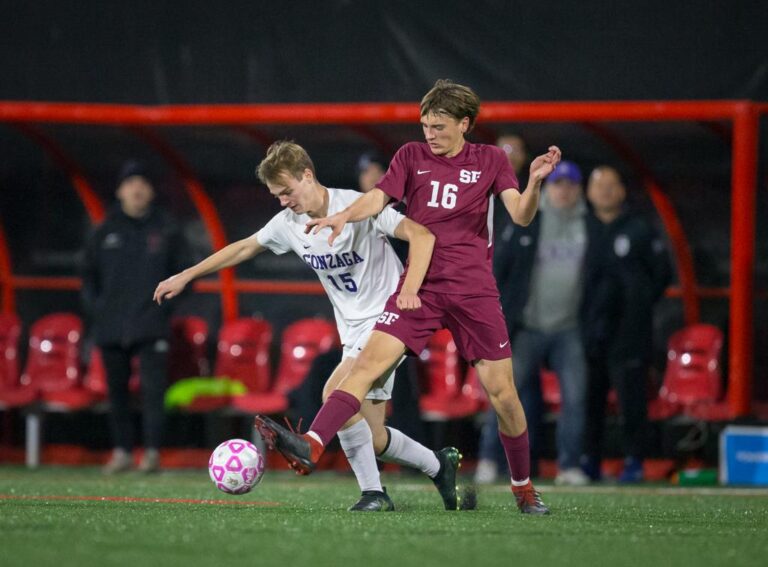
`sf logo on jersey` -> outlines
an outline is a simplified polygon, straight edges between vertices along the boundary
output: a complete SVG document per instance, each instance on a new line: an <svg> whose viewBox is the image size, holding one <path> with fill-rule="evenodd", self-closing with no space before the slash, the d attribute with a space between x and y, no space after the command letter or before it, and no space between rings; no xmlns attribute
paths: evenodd
<svg viewBox="0 0 768 567"><path fill-rule="evenodd" d="M388 312L384 311L378 318L377 322L386 325L390 325L400 317L398 314Z"/></svg>
<svg viewBox="0 0 768 567"><path fill-rule="evenodd" d="M479 179L482 172L480 171L471 171L462 169L460 172L460 183L476 183Z"/></svg>

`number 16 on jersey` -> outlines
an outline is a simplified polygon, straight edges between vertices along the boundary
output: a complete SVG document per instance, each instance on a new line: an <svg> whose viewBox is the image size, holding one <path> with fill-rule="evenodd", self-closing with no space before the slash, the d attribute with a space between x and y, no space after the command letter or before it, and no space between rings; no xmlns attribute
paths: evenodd
<svg viewBox="0 0 768 567"><path fill-rule="evenodd" d="M457 201L458 185L448 183L442 186L442 192L439 181L431 181L432 189L431 197L427 204L429 207L451 209L455 208Z"/></svg>

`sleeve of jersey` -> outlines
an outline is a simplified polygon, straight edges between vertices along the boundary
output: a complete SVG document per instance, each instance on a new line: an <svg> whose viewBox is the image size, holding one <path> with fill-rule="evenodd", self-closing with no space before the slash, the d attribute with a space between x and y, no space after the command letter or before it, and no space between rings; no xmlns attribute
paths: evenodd
<svg viewBox="0 0 768 567"><path fill-rule="evenodd" d="M391 206L387 206L374 218L374 225L377 231L386 235L394 238L396 228L405 217L405 216L398 212Z"/></svg>
<svg viewBox="0 0 768 567"><path fill-rule="evenodd" d="M265 226L252 236L261 245L276 254L281 255L291 250L288 240L285 233L285 224L283 214L278 214L271 219Z"/></svg>
<svg viewBox="0 0 768 567"><path fill-rule="evenodd" d="M500 167L494 181L493 189L494 195L498 195L505 190L510 189L514 189L520 192L518 179L503 150L494 147L494 161L499 163Z"/></svg>
<svg viewBox="0 0 768 567"><path fill-rule="evenodd" d="M405 194L405 190L409 172L409 150L407 145L402 147L397 151L390 164L385 174L376 186L391 198L396 203L402 201Z"/></svg>

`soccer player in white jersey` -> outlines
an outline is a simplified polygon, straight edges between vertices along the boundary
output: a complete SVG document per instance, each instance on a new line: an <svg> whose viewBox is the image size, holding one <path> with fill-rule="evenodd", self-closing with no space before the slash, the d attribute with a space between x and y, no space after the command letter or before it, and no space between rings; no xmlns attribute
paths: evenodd
<svg viewBox="0 0 768 567"><path fill-rule="evenodd" d="M359 192L324 187L317 179L314 166L307 152L299 144L281 140L271 145L257 170L258 176L284 209L255 234L225 247L197 264L160 283L153 297L158 302L176 296L194 279L243 262L266 250L281 254L292 251L314 270L332 303L343 348L343 359L325 385L324 398L340 385L366 342L389 297L396 290L403 268L386 237L395 237L409 242L409 270L397 297L397 304L404 312L422 308L418 292L430 263L434 242L431 232L388 207L366 221L348 225L333 243L329 245L327 236L305 234L305 226L308 220L334 214L345 209L360 196ZM374 383L360 409L338 432L339 439L360 486L362 497L350 510L357 511L394 510L394 505L381 484L376 458L409 466L421 470L433 480L443 499L446 509L457 509L456 476L460 456L456 448L448 447L435 453L395 429L385 426L386 400L390 399L397 360Z"/></svg>

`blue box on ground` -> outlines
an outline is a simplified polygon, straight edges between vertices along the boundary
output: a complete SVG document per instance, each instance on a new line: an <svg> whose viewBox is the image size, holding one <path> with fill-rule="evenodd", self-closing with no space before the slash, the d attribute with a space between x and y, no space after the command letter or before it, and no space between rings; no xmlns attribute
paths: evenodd
<svg viewBox="0 0 768 567"><path fill-rule="evenodd" d="M768 427L728 426L720 434L720 477L721 483L731 485L755 485L768 486Z"/></svg>

